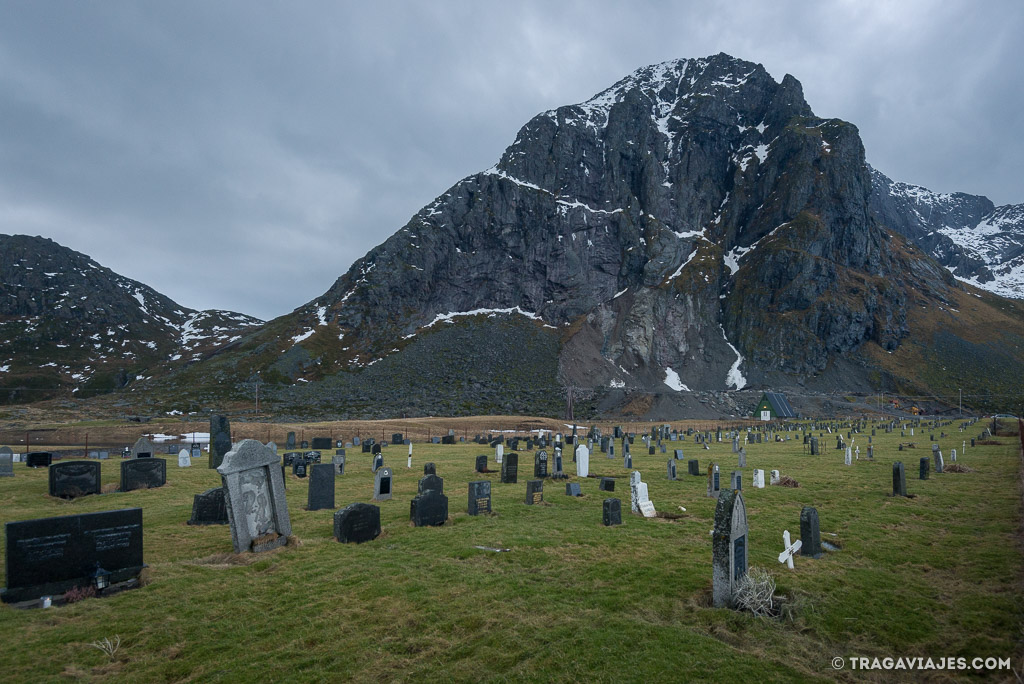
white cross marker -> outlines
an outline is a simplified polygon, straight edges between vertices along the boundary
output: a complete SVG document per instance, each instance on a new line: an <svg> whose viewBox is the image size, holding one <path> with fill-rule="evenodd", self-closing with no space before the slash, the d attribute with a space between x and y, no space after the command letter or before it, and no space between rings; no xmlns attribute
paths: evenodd
<svg viewBox="0 0 1024 684"><path fill-rule="evenodd" d="M791 543L790 533L786 529L783 534L783 539L785 548L783 552L779 555L778 559L780 563L785 562L789 569L794 569L793 556L802 548L802 540L798 540L794 543Z"/></svg>

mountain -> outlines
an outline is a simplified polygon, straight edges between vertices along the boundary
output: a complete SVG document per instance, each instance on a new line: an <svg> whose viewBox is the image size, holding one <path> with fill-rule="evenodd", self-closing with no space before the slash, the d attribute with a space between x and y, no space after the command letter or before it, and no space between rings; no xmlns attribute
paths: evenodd
<svg viewBox="0 0 1024 684"><path fill-rule="evenodd" d="M172 368L191 364L237 341L243 333L263 321L228 311L195 311L179 305L145 285L112 272L86 256L41 237L0 234L0 403L32 401L67 392L88 396L126 386L142 374L162 375Z"/></svg>
<svg viewBox="0 0 1024 684"><path fill-rule="evenodd" d="M918 211L894 183L882 194L854 124L814 116L795 77L774 81L762 66L721 54L644 67L583 103L541 113L527 123L494 167L465 178L418 212L406 225L355 263L325 294L242 339L235 347L175 376L175 382L194 386L205 377L226 388L259 374L269 383L268 398L282 410L332 412L342 416L560 410L568 392L580 397L588 410L662 416L697 400L722 412L740 411L728 390L744 388L956 394L958 386L997 393L1008 367L1018 373L1024 361L1022 307L963 285L919 246L908 212ZM994 212L983 203L966 201L955 215L965 226ZM986 259L965 252L952 267L980 269Z"/></svg>
<svg viewBox="0 0 1024 684"><path fill-rule="evenodd" d="M987 197L958 193L946 194L936 193L922 187L894 181L872 168L872 186L871 209L880 223L911 239L947 268L960 280L1005 297L1024 299L1024 204L995 206Z"/></svg>

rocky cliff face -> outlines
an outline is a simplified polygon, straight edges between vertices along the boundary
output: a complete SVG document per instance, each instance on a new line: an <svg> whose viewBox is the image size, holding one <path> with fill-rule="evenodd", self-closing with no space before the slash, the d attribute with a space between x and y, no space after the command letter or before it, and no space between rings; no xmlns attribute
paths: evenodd
<svg viewBox="0 0 1024 684"><path fill-rule="evenodd" d="M0 387L0 401L29 401L48 397L62 388L89 395L127 385L136 378L136 374L160 372L159 365L180 365L199 360L239 338L241 333L262 321L227 311L195 311L183 307L141 283L120 276L86 256L39 237L0 235Z"/></svg>
<svg viewBox="0 0 1024 684"><path fill-rule="evenodd" d="M794 77L775 82L761 66L720 54L706 59L678 60L641 69L586 102L541 113L524 126L495 167L464 179L418 213L405 227L353 265L325 295L293 313L293 344L330 338L338 342L318 348L316 372L355 371L399 351L409 340L474 312L529 317L562 337L558 380L565 385L622 390L718 390L764 383L829 387L840 371L849 387L850 353L869 341L893 351L907 334L907 287L917 287L923 295L941 301L954 279L884 230L871 212L872 182L856 127L843 121L814 117Z"/></svg>
<svg viewBox="0 0 1024 684"><path fill-rule="evenodd" d="M987 197L958 193L946 194L933 192L922 187L894 181L875 169L871 169L872 184L871 209L881 224L911 239L959 279L1004 297L1024 299L1024 204L995 206Z"/></svg>

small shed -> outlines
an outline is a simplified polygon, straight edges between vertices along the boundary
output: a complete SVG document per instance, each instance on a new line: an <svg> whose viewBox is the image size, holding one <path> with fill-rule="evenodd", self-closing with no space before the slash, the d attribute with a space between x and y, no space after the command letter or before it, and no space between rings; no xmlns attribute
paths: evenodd
<svg viewBox="0 0 1024 684"><path fill-rule="evenodd" d="M754 417L764 421L769 421L774 419L797 418L796 414L786 398L782 393L774 392L765 392L757 406L754 412Z"/></svg>

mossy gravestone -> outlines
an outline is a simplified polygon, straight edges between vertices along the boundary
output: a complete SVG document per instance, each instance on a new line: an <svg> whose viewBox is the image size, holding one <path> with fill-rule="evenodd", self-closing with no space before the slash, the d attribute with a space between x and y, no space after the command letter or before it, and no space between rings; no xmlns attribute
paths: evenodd
<svg viewBox="0 0 1024 684"><path fill-rule="evenodd" d="M225 455L222 463L218 468L226 494L226 502L235 553L266 551L285 545L291 532L290 518L285 497L284 482L277 454L273 453L257 440L245 439Z"/></svg>
<svg viewBox="0 0 1024 684"><path fill-rule="evenodd" d="M713 534L713 606L718 607L732 607L735 602L735 593L740 580L746 575L748 566L748 529L745 506L741 492L734 490L726 490L720 494L716 505Z"/></svg>

